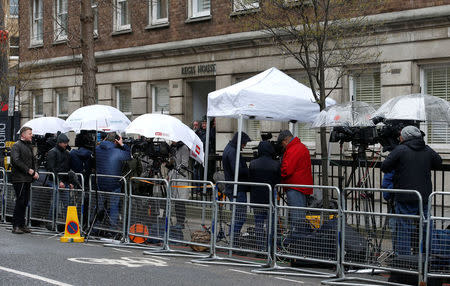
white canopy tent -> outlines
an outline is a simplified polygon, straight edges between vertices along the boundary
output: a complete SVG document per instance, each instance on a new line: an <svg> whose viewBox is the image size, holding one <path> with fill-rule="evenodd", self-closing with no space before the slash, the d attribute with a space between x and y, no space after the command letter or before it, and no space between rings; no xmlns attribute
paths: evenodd
<svg viewBox="0 0 450 286"><path fill-rule="evenodd" d="M244 118L249 119L298 122L313 122L320 112L319 104L317 104L311 89L273 67L246 80L225 88L209 93L208 97L207 118L207 132L205 145L205 155L208 159L209 151L210 117L215 117L238 118L238 137L237 146L241 146L241 137L243 121ZM238 182L238 178L240 153L240 148L237 148L234 182ZM208 161L206 158L204 172L204 180L207 180ZM335 104L335 100L327 99L325 104L330 105ZM235 198L237 194L237 185L234 186L233 197ZM234 216L233 216L232 227L234 226Z"/></svg>

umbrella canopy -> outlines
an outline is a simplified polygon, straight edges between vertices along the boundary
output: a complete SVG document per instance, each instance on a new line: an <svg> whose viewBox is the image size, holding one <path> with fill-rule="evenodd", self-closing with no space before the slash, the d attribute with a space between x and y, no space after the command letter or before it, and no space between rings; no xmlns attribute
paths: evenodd
<svg viewBox="0 0 450 286"><path fill-rule="evenodd" d="M413 120L433 122L445 122L450 126L450 103L447 101L438 97L422 94L412 94L395 97L385 103L374 113L372 117L380 116L386 119L395 120Z"/></svg>
<svg viewBox="0 0 450 286"><path fill-rule="evenodd" d="M340 126L359 127L372 126L375 124L371 121L371 117L375 112L375 108L368 104L364 102L352 101L353 102L348 102L331 106L322 111L321 112L312 125L312 127L335 127Z"/></svg>
<svg viewBox="0 0 450 286"><path fill-rule="evenodd" d="M71 130L71 128L67 126L66 127L65 121L59 118L55 117L40 117L31 120L25 123L22 127L26 126L32 128L32 131L34 135L44 135L47 133L55 134L58 132L65 133Z"/></svg>
<svg viewBox="0 0 450 286"><path fill-rule="evenodd" d="M178 119L172 116L161 114L144 114L133 120L129 126L124 130L128 134L136 134L150 138L159 138L172 141L182 141L191 151L191 157L203 164L204 160L204 154L203 143L193 130L192 130Z"/></svg>
<svg viewBox="0 0 450 286"><path fill-rule="evenodd" d="M241 115L260 120L265 120L288 121L295 120L299 122L313 122L320 110L316 102L311 89L275 68L271 68L246 80L225 88L209 93L208 98L208 108L207 115L210 117L226 117L237 118ZM335 104L335 100L327 99L327 105Z"/></svg>
<svg viewBox="0 0 450 286"><path fill-rule="evenodd" d="M66 125L74 131L78 133L82 130L92 130L99 131L112 132L116 131L120 132L124 131L126 127L130 124L130 120L119 110L111 106L103 105L88 105L80 108L74 111L66 120Z"/></svg>

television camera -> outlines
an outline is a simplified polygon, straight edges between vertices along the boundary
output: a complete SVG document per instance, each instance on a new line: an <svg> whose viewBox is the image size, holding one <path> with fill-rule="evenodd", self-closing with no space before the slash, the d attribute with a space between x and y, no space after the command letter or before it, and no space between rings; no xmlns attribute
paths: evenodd
<svg viewBox="0 0 450 286"><path fill-rule="evenodd" d="M268 141L272 146L275 152L274 154L274 158L272 159L278 159L281 157L283 149L281 145L276 141L272 141L273 136L271 132L261 132L261 141ZM256 147L252 147L253 153L253 157L256 158L259 156L258 151L257 153L258 146L254 146Z"/></svg>
<svg viewBox="0 0 450 286"><path fill-rule="evenodd" d="M330 142L340 142L341 144L345 142L350 142L357 147L364 150L369 145L373 145L379 143L382 145L384 152L393 150L399 143L399 136L402 129L410 124L419 128L420 121L416 120L396 120L386 119L382 117L376 117L371 120L377 126L360 127L342 126L334 127L330 135Z"/></svg>

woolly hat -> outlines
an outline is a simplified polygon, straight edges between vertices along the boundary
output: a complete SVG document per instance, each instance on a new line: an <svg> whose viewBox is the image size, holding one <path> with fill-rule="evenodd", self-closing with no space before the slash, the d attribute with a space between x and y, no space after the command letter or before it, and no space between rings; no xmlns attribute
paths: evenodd
<svg viewBox="0 0 450 286"><path fill-rule="evenodd" d="M401 135L403 138L403 140L407 140L415 138L420 138L422 137L422 133L421 132L417 127L411 125L404 127L401 131Z"/></svg>
<svg viewBox="0 0 450 286"><path fill-rule="evenodd" d="M69 142L69 138L64 134L63 133L61 134L57 137L57 144L62 143L67 143Z"/></svg>
<svg viewBox="0 0 450 286"><path fill-rule="evenodd" d="M277 141L279 145L285 138L286 138L290 136L294 136L293 135L289 130L284 130L282 131L281 131L279 135Z"/></svg>

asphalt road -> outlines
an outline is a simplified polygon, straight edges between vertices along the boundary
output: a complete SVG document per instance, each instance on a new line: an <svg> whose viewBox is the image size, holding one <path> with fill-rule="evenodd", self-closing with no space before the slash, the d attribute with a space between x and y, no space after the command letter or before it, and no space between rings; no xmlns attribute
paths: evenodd
<svg viewBox="0 0 450 286"><path fill-rule="evenodd" d="M0 285L127 285L222 285L226 286L235 285L320 285L321 278L312 278L255 274L247 267L209 265L205 266L191 263L189 258L181 257L166 257L143 255L143 250L106 247L97 242L81 243L60 243L58 237L54 236L31 234L12 234L9 226L0 226Z"/></svg>

